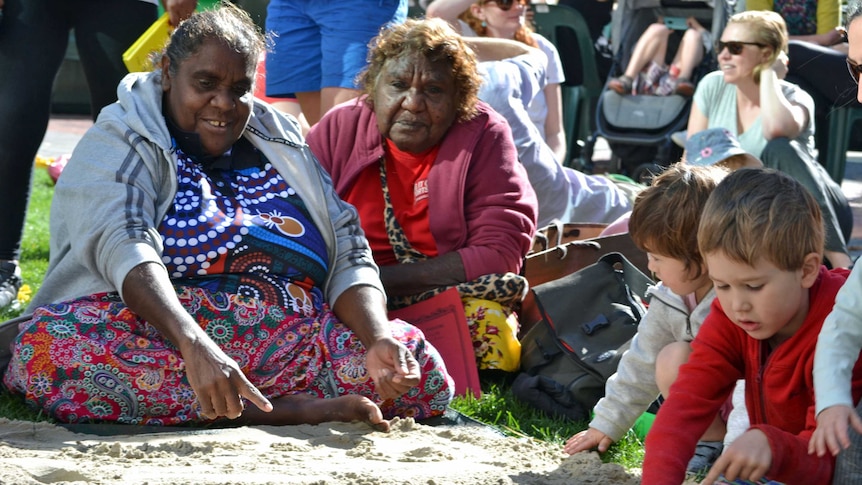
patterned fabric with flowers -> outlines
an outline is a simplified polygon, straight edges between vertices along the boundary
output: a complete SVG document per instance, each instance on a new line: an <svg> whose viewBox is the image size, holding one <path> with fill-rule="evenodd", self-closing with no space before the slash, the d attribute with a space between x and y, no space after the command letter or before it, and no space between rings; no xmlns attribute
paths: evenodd
<svg viewBox="0 0 862 485"><path fill-rule="evenodd" d="M326 247L322 235L311 219L301 199L269 163L242 169L205 169L178 149L178 191L173 205L158 228L164 243L163 261L173 280L180 285L186 284L248 296L290 308L309 317L321 308L322 295L317 288L325 282L328 265Z"/></svg>
<svg viewBox="0 0 862 485"><path fill-rule="evenodd" d="M809 35L813 35L817 33L817 0L779 0L774 2L774 11L780 14L785 21L787 28L788 34L794 36Z"/></svg>
<svg viewBox="0 0 862 485"><path fill-rule="evenodd" d="M411 349L422 369L422 383L396 400L381 401L364 366L365 350L356 335L333 316L320 291L328 270L326 246L299 196L268 163L240 169L206 169L178 150L179 187L174 203L159 228L164 244L163 258L181 303L218 346L239 364L248 379L270 399L301 393L327 398L350 394L362 395L379 404L386 418L410 416L420 419L443 414L455 388L435 348L426 345L421 331L399 319L390 323L392 335ZM63 422L113 422L150 425L172 425L205 420L186 377L182 355L160 332L129 310L116 293L103 293L38 308L15 341L16 349L3 380L6 386L24 394L26 400Z"/></svg>
<svg viewBox="0 0 862 485"><path fill-rule="evenodd" d="M17 347L4 378L4 385L25 395L25 399L64 423L105 422L147 425L171 425L205 421L184 371L184 362L178 350L159 332L128 309L116 293L100 294L39 308L13 344ZM322 398L358 393L380 404L384 417L411 416L420 419L444 413L454 387L449 375L435 363L443 361L434 348L427 346L419 329L398 320L391 322L391 333L414 353L422 369L422 383L398 399L382 401L364 367L365 349L354 334L335 318L325 306L318 317L289 317L282 307L244 296L219 293L187 286L176 289L179 299L222 350L240 365L245 375L268 399L302 393Z"/></svg>

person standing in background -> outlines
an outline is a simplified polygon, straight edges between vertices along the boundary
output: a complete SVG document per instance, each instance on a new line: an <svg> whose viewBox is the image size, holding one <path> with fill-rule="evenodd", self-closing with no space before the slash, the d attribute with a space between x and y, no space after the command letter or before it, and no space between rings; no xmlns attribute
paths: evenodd
<svg viewBox="0 0 862 485"><path fill-rule="evenodd" d="M362 0L348 3L335 0L271 0L267 8L266 31L274 35L273 51L267 54L266 96L286 99L274 104L276 108L295 115L301 112L310 127L333 106L358 96L359 92L354 79L366 65L367 43L387 24L404 22L407 14L407 0ZM290 99L295 97L301 109L297 110L296 103Z"/></svg>
<svg viewBox="0 0 862 485"><path fill-rule="evenodd" d="M74 30L77 48L86 78L90 96L91 114L94 121L103 107L117 100L117 84L128 73L121 55L157 18L157 0L0 0L0 74L0 149L0 197L3 209L0 219L0 309L7 307L16 299L18 290L23 283L18 262L30 189L33 162L46 132L51 111L51 97L54 81L66 53L70 30ZM197 0L162 0L172 25L191 15L197 4Z"/></svg>

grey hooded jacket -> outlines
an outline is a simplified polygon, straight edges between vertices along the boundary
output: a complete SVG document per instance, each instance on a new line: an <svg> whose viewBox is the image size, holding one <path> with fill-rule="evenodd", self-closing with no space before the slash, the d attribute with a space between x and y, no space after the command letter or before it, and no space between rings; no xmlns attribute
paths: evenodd
<svg viewBox="0 0 862 485"><path fill-rule="evenodd" d="M656 358L661 349L672 342L689 342L693 340L709 312L711 305L716 293L712 288L690 314L682 298L675 294L662 284L650 287L647 294L652 296L648 309L641 321L630 347L622 356L617 371L606 383L605 395L594 408L594 417L589 427L599 430L616 442L624 436L640 415L644 413L659 394L655 376Z"/></svg>
<svg viewBox="0 0 862 485"><path fill-rule="evenodd" d="M177 162L162 110L161 71L148 73L131 73L118 86L118 102L106 107L78 144L56 187L50 216L51 238L49 266L42 285L29 306L28 311L48 303L64 301L99 292L121 292L124 280L131 269L145 262L162 263L162 240L156 229L174 200L177 189ZM337 198L328 175L322 170L302 138L297 123L256 99L244 136L260 150L304 201L326 242L329 255L329 274L323 290L328 303L333 304L342 292L354 285L369 285L384 292L355 208Z"/></svg>

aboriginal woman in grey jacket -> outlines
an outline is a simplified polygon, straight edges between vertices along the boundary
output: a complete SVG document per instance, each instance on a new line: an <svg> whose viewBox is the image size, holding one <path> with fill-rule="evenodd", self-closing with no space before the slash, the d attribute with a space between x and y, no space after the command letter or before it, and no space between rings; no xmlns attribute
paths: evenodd
<svg viewBox="0 0 862 485"><path fill-rule="evenodd" d="M56 187L51 214L51 259L45 279L20 327L3 383L61 422L96 421L168 425L228 418L248 423L285 424L362 420L383 429L396 414L421 418L441 414L452 397L452 383L439 356L414 326L387 318L384 293L355 209L340 200L303 140L296 122L252 97L256 69L265 42L246 13L230 5L194 14L174 31L156 72L129 74L118 87L118 102L106 108L82 139Z"/></svg>

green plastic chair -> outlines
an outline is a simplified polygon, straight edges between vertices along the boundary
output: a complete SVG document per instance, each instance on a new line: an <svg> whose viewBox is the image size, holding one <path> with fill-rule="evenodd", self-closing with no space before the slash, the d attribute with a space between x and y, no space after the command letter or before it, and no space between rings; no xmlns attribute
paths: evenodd
<svg viewBox="0 0 862 485"><path fill-rule="evenodd" d="M534 4L534 21L537 32L548 39L561 52L569 49L573 46L559 44L557 38L558 29L571 29L577 37L580 54L583 85L561 85L564 127L567 141L567 152L563 165L572 167L579 142L586 143L592 134L591 120L593 115L592 105L594 100L601 95L603 83L598 74L593 43L585 20L577 10L563 5ZM562 56L565 62L566 56Z"/></svg>
<svg viewBox="0 0 862 485"><path fill-rule="evenodd" d="M840 185L844 177L846 166L847 152L854 124L858 121L862 121L862 108L850 107L843 107L835 109L829 116L830 122L830 127L826 165L826 170L834 181Z"/></svg>
<svg viewBox="0 0 862 485"><path fill-rule="evenodd" d="M424 18L426 13L424 9L420 5L408 5L408 9L407 16L409 18Z"/></svg>

